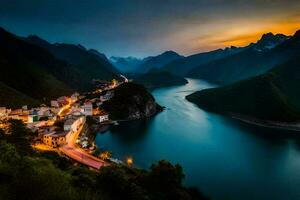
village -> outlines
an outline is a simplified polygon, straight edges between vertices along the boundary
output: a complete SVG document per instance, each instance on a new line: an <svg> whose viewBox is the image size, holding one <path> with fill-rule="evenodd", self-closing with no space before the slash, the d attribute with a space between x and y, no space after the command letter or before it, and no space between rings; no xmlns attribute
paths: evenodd
<svg viewBox="0 0 300 200"><path fill-rule="evenodd" d="M99 127L111 124L114 122L109 119L109 113L108 113L101 109L102 103L111 99L114 96L113 89L125 82L129 81L123 76L124 81L118 81L114 79L110 82L98 82L96 89L92 92L82 94L82 95L76 92L70 96L63 96L50 101L48 106L44 104L39 107L29 109L28 106L24 106L18 109L12 109L4 107L0 107L0 128L5 129L5 121L10 119L21 120L32 132L36 132L37 136L33 142L32 147L41 151L55 151L64 156L66 156L80 163L92 168L98 169L102 166L108 165L108 160L115 162L120 162L119 160L113 159L105 152L100 156L95 156L91 153L96 149L95 144L90 142L88 137L85 135L89 128L87 123L87 119L92 119L95 124Z"/></svg>

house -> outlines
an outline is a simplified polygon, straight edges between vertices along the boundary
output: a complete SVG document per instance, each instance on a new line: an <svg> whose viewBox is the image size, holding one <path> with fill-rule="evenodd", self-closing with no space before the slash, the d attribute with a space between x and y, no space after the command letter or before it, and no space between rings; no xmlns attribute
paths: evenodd
<svg viewBox="0 0 300 200"><path fill-rule="evenodd" d="M63 97L59 97L57 100L60 106L61 105L67 105L69 103L69 99L65 96L61 96Z"/></svg>
<svg viewBox="0 0 300 200"><path fill-rule="evenodd" d="M85 103L82 107L81 111L82 113L83 114L87 116L92 116L93 114L93 107L92 103Z"/></svg>
<svg viewBox="0 0 300 200"><path fill-rule="evenodd" d="M65 145L66 143L66 139L68 132L60 132L52 131L54 132L47 133L42 136L42 139L43 143L54 148L58 147L62 145Z"/></svg>
<svg viewBox="0 0 300 200"><path fill-rule="evenodd" d="M51 103L51 107L55 107L58 108L59 106L59 104L57 100L51 100L50 105Z"/></svg>
<svg viewBox="0 0 300 200"><path fill-rule="evenodd" d="M76 102L77 101L79 97L79 93L75 92L77 93L72 94L71 96L71 100L72 102Z"/></svg>
<svg viewBox="0 0 300 200"><path fill-rule="evenodd" d="M99 120L100 124L102 122L104 122L109 120L109 115L107 114L101 114L103 115L99 115Z"/></svg>
<svg viewBox="0 0 300 200"><path fill-rule="evenodd" d="M0 107L0 117L6 117L7 115L7 111L6 107Z"/></svg>
<svg viewBox="0 0 300 200"><path fill-rule="evenodd" d="M74 116L73 118L67 119L64 124L64 131L69 131L73 132L77 131L78 127L84 122L85 118L83 117L75 118Z"/></svg>

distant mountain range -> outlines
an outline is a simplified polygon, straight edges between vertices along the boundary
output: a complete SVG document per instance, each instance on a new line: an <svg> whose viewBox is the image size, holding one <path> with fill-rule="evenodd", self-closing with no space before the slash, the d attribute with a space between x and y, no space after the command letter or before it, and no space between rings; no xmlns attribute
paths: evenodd
<svg viewBox="0 0 300 200"><path fill-rule="evenodd" d="M145 62L145 59L141 59L133 57L121 57L113 56L109 58L110 62L120 71L124 73L134 73L138 70L139 66Z"/></svg>
<svg viewBox="0 0 300 200"><path fill-rule="evenodd" d="M204 79L214 83L223 84L228 84L251 77L261 74L265 72L275 66L284 62L297 55L299 53L296 51L291 51L293 43L289 44L290 42L289 37L285 36L281 34L275 35L269 33L264 35L257 43L250 44L249 46L245 47L239 52L235 54L224 57L199 66L190 71L187 75L188 77Z"/></svg>
<svg viewBox="0 0 300 200"><path fill-rule="evenodd" d="M31 36L27 38L22 38L12 34L1 28L0 29L0 65L1 69L0 80L0 102L1 106L10 106L14 107L26 104L36 104L47 101L52 98L63 95L67 95L76 90L85 90L91 87L92 79L104 79L109 80L112 78L117 78L117 71L107 60L91 51L86 50L84 47L78 45L58 44L51 44L35 36Z"/></svg>
<svg viewBox="0 0 300 200"><path fill-rule="evenodd" d="M113 57L115 56L110 57L110 59L111 63L115 65L120 71L127 73L134 73L143 74L153 69L159 69L166 64L178 59L183 58L183 56L182 56L177 53L173 51L168 51L156 56L151 56L141 59L140 59L133 57Z"/></svg>
<svg viewBox="0 0 300 200"><path fill-rule="evenodd" d="M81 75L82 80L86 80L90 81L93 79L97 79L110 80L117 77L118 71L108 60L105 55L100 53L96 50L92 49L88 50L81 45L66 44L62 44L58 43L52 44L36 36L28 36L25 40L46 49L51 53L58 59L65 61L73 65L73 68L77 70ZM90 84L86 82L86 85L82 87L84 89Z"/></svg>
<svg viewBox="0 0 300 200"><path fill-rule="evenodd" d="M220 59L239 52L243 49L242 48L230 47L231 48L222 49L218 49L213 51L201 53L196 54L179 59L173 61L166 64L165 66L161 67L162 70L167 71L176 75L182 76L186 77L189 72L193 69L199 66L210 62L214 60Z"/></svg>
<svg viewBox="0 0 300 200"><path fill-rule="evenodd" d="M214 89L209 89L200 91L187 96L188 100L195 103L201 107L213 111L228 114L239 114L263 120L268 120L284 122L290 122L299 121L300 117L300 95L299 91L300 85L300 31L297 31L293 37L285 39L285 41L268 51L262 54L267 57L268 61L274 60L274 64L280 62L277 66L265 73L256 77L245 80L226 86ZM265 70L272 65L261 65ZM251 52L256 51L251 48Z"/></svg>

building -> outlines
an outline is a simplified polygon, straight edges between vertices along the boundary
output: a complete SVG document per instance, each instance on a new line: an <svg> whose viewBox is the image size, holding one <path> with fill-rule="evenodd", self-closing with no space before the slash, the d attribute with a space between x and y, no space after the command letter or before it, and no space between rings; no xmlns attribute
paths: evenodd
<svg viewBox="0 0 300 200"><path fill-rule="evenodd" d="M71 100L72 102L76 102L78 99L80 95L78 94L80 93L75 92L77 93L72 94L71 96Z"/></svg>
<svg viewBox="0 0 300 200"><path fill-rule="evenodd" d="M38 116L36 115L28 115L28 123L31 123L38 122Z"/></svg>
<svg viewBox="0 0 300 200"><path fill-rule="evenodd" d="M99 120L100 124L102 122L104 122L109 120L109 115L107 114L101 114L103 115L99 115Z"/></svg>
<svg viewBox="0 0 300 200"><path fill-rule="evenodd" d="M71 118L66 120L64 124L64 131L68 131L73 132L77 131L78 127L82 124L84 123L85 117L81 117L77 118Z"/></svg>
<svg viewBox="0 0 300 200"><path fill-rule="evenodd" d="M66 143L66 139L68 132L60 132L52 131L54 132L47 133L42 136L42 139L43 143L54 148L58 147L62 145L65 145Z"/></svg>
<svg viewBox="0 0 300 200"><path fill-rule="evenodd" d="M7 115L7 111L6 107L0 107L0 117L6 117Z"/></svg>
<svg viewBox="0 0 300 200"><path fill-rule="evenodd" d="M83 114L87 116L92 116L93 114L93 107L92 103L85 103L82 107L81 111L82 113Z"/></svg>
<svg viewBox="0 0 300 200"><path fill-rule="evenodd" d="M51 103L51 107L55 107L58 108L59 106L59 104L57 100L51 100L50 105Z"/></svg>
<svg viewBox="0 0 300 200"><path fill-rule="evenodd" d="M63 97L59 97L57 100L60 106L61 105L67 105L69 103L69 99L65 96L61 96Z"/></svg>

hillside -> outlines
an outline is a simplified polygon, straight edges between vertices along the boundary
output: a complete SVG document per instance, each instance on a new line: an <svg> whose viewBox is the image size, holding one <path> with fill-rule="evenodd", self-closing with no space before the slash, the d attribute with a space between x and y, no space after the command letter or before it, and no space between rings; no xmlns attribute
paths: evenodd
<svg viewBox="0 0 300 200"><path fill-rule="evenodd" d="M143 63L139 66L137 72L140 73L146 73L152 69L158 69L171 62L178 59L183 58L183 56L182 56L177 53L173 51L168 51L156 56L152 56L145 58Z"/></svg>
<svg viewBox="0 0 300 200"><path fill-rule="evenodd" d="M92 49L88 50L84 47L80 45L66 44L62 44L58 43L52 44L36 36L28 36L26 40L47 50L53 54L56 58L64 61L72 65L73 68L80 73L80 85L80 89L84 90L89 88L93 79L110 80L114 78L118 78L118 71L108 60L105 56L97 51Z"/></svg>
<svg viewBox="0 0 300 200"><path fill-rule="evenodd" d="M63 62L56 60L50 53L43 49L34 45L30 44L0 28L0 66L1 68L0 81L2 85L2 93L9 92L17 96L9 96L6 100L2 99L1 105L5 106L10 104L8 99L17 98L12 105L27 103L32 101L32 99L42 100L46 100L54 97L71 93L72 91L71 87L65 83L65 80L75 78L76 74Z"/></svg>
<svg viewBox="0 0 300 200"><path fill-rule="evenodd" d="M285 63L260 76L220 88L203 90L192 94L186 97L189 101L193 102L203 108L212 111L227 114L235 113L264 120L281 121L285 122L298 121L300 120L300 95L299 91L300 85L300 62L299 58Z"/></svg>
<svg viewBox="0 0 300 200"><path fill-rule="evenodd" d="M138 83L151 90L156 88L172 86L181 85L187 84L188 82L187 80L179 76L177 76L165 71L157 71L153 70L145 74L139 76L134 79L134 82Z"/></svg>
<svg viewBox="0 0 300 200"><path fill-rule="evenodd" d="M199 66L195 68L188 73L188 77L204 79L208 81L220 84L228 84L251 77L261 74L265 72L279 64L281 64L294 57L298 55L300 51L300 46L298 42L294 42L296 35L290 38L281 34L274 35L270 33L263 35L261 39L256 43L251 44L242 51L236 54L220 59L212 61L204 65ZM297 45L296 49L294 45Z"/></svg>
<svg viewBox="0 0 300 200"><path fill-rule="evenodd" d="M110 113L110 116L112 119L123 120L129 119L127 120L146 118L156 114L163 109L155 101L154 97L142 86L134 83L125 83L114 89L114 96L110 100L103 103L103 109Z"/></svg>

